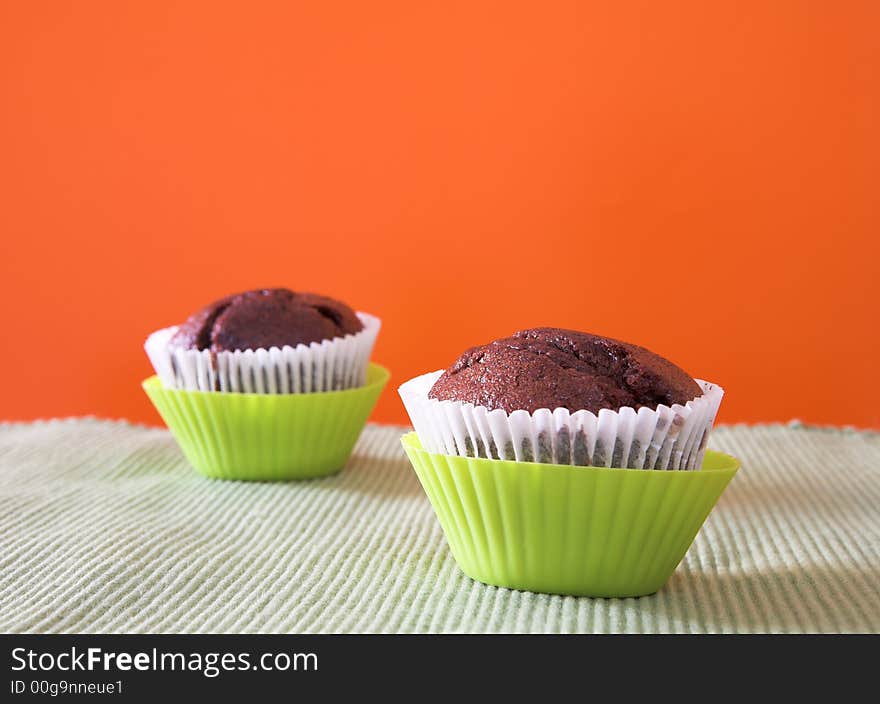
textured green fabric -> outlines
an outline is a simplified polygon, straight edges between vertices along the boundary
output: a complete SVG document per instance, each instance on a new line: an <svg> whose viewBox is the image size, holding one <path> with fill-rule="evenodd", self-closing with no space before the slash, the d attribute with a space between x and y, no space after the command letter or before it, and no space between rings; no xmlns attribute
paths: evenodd
<svg viewBox="0 0 880 704"><path fill-rule="evenodd" d="M402 427L367 426L345 471L333 477L296 483L238 483L204 479L188 467L168 431L88 419L0 425L0 632L880 632L880 433L784 426L718 427L709 445L739 457L744 463L669 582L655 595L636 599L598 599L551 596L485 586L469 579L457 569L423 491L399 444Z"/></svg>

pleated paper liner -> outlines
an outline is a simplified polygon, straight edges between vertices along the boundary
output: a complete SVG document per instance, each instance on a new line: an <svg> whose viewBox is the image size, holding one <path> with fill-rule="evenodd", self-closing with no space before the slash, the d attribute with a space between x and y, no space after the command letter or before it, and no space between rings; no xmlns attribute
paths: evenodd
<svg viewBox="0 0 880 704"><path fill-rule="evenodd" d="M415 429L426 450L445 454L494 459L588 466L623 467L636 469L693 470L700 466L712 426L723 396L723 389L710 382L695 380L702 390L702 395L684 404L658 405L655 409L624 407L616 410L602 409L596 414L586 410L571 412L564 408L508 412L456 401L431 399L428 395L434 383L443 374L442 370L419 376L402 384L398 390Z"/></svg>
<svg viewBox="0 0 880 704"><path fill-rule="evenodd" d="M145 380L142 385L192 466L203 475L214 478L244 480L288 480L323 476L337 472L345 465L353 447L390 376L388 369L370 362L365 385L340 391L292 394L263 394L189 391L165 388L157 375Z"/></svg>
<svg viewBox="0 0 880 704"><path fill-rule="evenodd" d="M218 352L177 348L170 344L179 326L172 326L152 333L145 343L145 350L157 374L167 388L207 391L224 391L244 393L304 393L339 390L362 386L365 382L368 362L382 322L377 317L358 311L357 315L364 327L360 332L319 342L290 346Z"/></svg>
<svg viewBox="0 0 880 704"><path fill-rule="evenodd" d="M700 471L655 471L589 467L471 458L427 452L414 432L404 435L401 441L439 520L455 560L464 573L478 581L506 588L569 595L605 597L633 597L655 593L668 579L682 559L714 505L740 466L738 459L713 451L706 452Z"/></svg>

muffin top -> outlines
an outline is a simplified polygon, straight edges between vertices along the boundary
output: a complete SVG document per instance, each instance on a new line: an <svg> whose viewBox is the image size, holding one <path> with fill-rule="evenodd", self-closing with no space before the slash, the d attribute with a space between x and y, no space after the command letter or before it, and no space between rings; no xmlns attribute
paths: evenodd
<svg viewBox="0 0 880 704"><path fill-rule="evenodd" d="M602 409L617 410L622 407L646 407L654 409L659 405L683 404L703 394L701 388L686 372L671 362L642 347L593 334L554 328L535 328L519 331L510 336L466 351L435 382L429 393L429 398L466 402L511 413L521 409L531 413L539 409L565 408L572 412L587 410L597 413Z"/></svg>
<svg viewBox="0 0 880 704"><path fill-rule="evenodd" d="M298 293L282 288L253 290L225 297L206 306L189 317L179 328L169 344L187 349L210 350L215 352L290 346L312 343L356 333L363 329L363 325L350 306L335 299L311 293Z"/></svg>

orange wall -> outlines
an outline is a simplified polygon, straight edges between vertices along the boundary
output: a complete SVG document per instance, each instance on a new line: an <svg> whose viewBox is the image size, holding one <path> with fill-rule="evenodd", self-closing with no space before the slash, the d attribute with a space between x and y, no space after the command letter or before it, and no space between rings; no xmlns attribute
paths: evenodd
<svg viewBox="0 0 880 704"><path fill-rule="evenodd" d="M141 346L148 331L175 322L214 297L244 288L281 285L335 295L385 320L375 357L392 368L394 386L412 375L446 365L464 348L530 325L582 328L641 343L727 388L721 421L789 420L880 427L878 235L880 2L720 2L358 3L4 2L0 7L0 200L2 332L0 418L19 419L89 413L159 423L138 384L151 371ZM382 422L405 420L396 392L389 387L374 417Z"/></svg>

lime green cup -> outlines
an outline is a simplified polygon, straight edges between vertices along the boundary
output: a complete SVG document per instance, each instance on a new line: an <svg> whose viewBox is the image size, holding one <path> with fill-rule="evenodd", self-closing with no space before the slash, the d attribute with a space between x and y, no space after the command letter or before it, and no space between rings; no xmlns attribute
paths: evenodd
<svg viewBox="0 0 880 704"><path fill-rule="evenodd" d="M694 471L602 468L496 460L445 455L425 451L414 431L403 436L402 444L435 511L456 562L465 574L479 582L515 589L568 595L606 597L634 597L655 593L674 572L706 518L741 464L735 457L708 450L701 469Z"/></svg>
<svg viewBox="0 0 880 704"><path fill-rule="evenodd" d="M365 386L338 391L291 394L228 393L179 390L165 388L157 376L146 379L142 386L175 438L188 461L199 472L207 477L240 480L288 480L325 476L341 470L390 376L389 370L377 364L369 364Z"/></svg>

